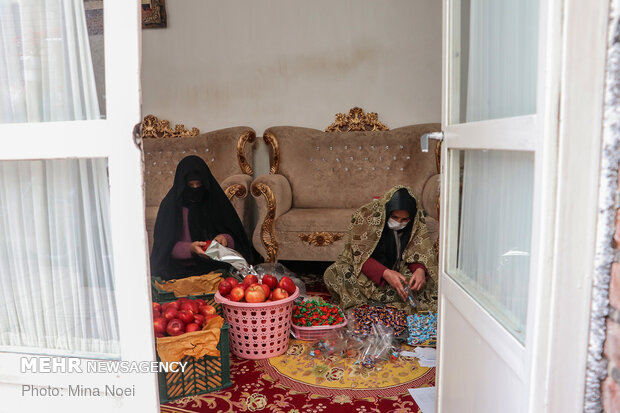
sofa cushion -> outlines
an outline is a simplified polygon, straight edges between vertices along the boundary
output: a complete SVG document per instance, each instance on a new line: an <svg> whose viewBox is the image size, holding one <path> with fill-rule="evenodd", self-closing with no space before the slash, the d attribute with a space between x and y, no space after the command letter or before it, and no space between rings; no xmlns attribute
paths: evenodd
<svg viewBox="0 0 620 413"><path fill-rule="evenodd" d="M366 203L375 196L380 196L392 187L399 184L410 186L419 198L422 194L423 187L429 177L437 173L435 154L436 140L429 141L429 152L420 152L420 138L422 134L440 130L440 124L422 124L403 127L387 131L351 132L324 132L319 130L299 127L285 126L268 128L264 133L271 133L277 138L280 154L279 173L285 176L290 182L293 196L293 208L326 208L341 209L356 208Z"/></svg>
<svg viewBox="0 0 620 413"><path fill-rule="evenodd" d="M329 232L346 233L350 224L353 213L356 209L308 208L295 208L290 210L276 220L276 232L306 232L308 233L322 231Z"/></svg>

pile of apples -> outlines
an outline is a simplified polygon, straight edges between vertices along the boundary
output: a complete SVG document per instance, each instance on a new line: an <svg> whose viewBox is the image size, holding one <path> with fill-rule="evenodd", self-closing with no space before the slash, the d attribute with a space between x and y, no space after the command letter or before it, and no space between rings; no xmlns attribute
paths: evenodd
<svg viewBox="0 0 620 413"><path fill-rule="evenodd" d="M296 286L289 277L285 276L278 281L276 277L270 274L264 274L260 284L258 278L254 275L250 274L245 277L240 284L234 277L229 277L221 281L218 286L219 293L225 298L232 301L239 302L256 303L278 301L286 298L295 292Z"/></svg>
<svg viewBox="0 0 620 413"><path fill-rule="evenodd" d="M201 330L205 323L214 317L218 316L216 308L201 299L190 299L181 296L178 300L161 304L153 302L153 323L155 336L159 338L169 336L177 336L182 334Z"/></svg>

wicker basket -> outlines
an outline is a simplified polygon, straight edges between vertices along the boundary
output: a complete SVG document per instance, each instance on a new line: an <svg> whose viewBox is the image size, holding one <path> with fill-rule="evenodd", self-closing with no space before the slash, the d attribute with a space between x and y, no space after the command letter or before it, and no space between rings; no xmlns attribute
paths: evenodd
<svg viewBox="0 0 620 413"><path fill-rule="evenodd" d="M271 302L253 303L237 302L226 299L218 293L215 294L215 301L221 304L224 311L224 315L230 326L229 335L231 352L240 357L248 359L263 359L277 356L283 354L288 348L291 325L293 302L299 295L299 289L298 286L292 295L285 299Z"/></svg>

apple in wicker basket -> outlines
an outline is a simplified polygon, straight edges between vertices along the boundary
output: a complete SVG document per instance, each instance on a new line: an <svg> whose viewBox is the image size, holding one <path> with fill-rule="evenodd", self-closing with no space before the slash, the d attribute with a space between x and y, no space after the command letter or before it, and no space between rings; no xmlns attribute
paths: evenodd
<svg viewBox="0 0 620 413"><path fill-rule="evenodd" d="M268 286L270 290L272 290L277 287L278 282L277 278L271 274L264 274L261 283Z"/></svg>
<svg viewBox="0 0 620 413"><path fill-rule="evenodd" d="M218 289L219 293L223 296L229 294L233 287L233 286L230 282L226 280L222 280L218 285Z"/></svg>
<svg viewBox="0 0 620 413"><path fill-rule="evenodd" d="M265 284L259 284L262 289L264 290L265 294L265 298L269 297L271 290L269 286Z"/></svg>
<svg viewBox="0 0 620 413"><path fill-rule="evenodd" d="M276 301L284 299L289 297L289 293L285 290L279 287L274 289L271 293L269 298L273 301Z"/></svg>
<svg viewBox="0 0 620 413"><path fill-rule="evenodd" d="M251 274L248 274L243 280L242 284L246 285L248 287L253 284L254 284L258 283L258 279L255 275Z"/></svg>
<svg viewBox="0 0 620 413"><path fill-rule="evenodd" d="M245 289L240 286L239 286L232 288L230 295L230 300L235 301L237 302L242 300L244 298L245 294Z"/></svg>
<svg viewBox="0 0 620 413"><path fill-rule="evenodd" d="M285 276L283 276L280 280L278 284L278 287L284 289L289 295L294 293L296 289L296 287L294 283L289 277Z"/></svg>
<svg viewBox="0 0 620 413"><path fill-rule="evenodd" d="M264 289L258 284L252 284L246 289L245 294L245 298L246 302L251 303L257 303L264 302L266 297Z"/></svg>
<svg viewBox="0 0 620 413"><path fill-rule="evenodd" d="M228 277L223 280L229 282L231 284L232 288L236 287L239 283L238 282L234 277Z"/></svg>

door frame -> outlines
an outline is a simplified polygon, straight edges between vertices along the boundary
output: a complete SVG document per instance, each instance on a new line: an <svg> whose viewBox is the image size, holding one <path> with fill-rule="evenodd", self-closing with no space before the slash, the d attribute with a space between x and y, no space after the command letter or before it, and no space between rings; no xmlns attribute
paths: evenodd
<svg viewBox="0 0 620 413"><path fill-rule="evenodd" d="M148 265L148 249L145 230L142 151L132 134L134 126L141 121L140 65L141 53L141 18L140 5L137 0L114 0L104 2L104 32L106 95L106 118L100 120L7 124L0 124L0 138L3 142L2 160L73 158L108 158L111 230L116 307L118 316L120 355L120 361L141 363L155 361L155 356ZM35 405L43 409L52 410L57 406L68 412L97 411L160 411L156 373L54 373L42 374L20 372L22 356L38 358L47 356L38 354L0 352L0 395L5 404L28 409ZM20 385L28 385L65 387L71 385L98 386L114 385L133 389L133 395L124 398L52 397L28 398L20 395ZM87 371L85 358L81 358L81 371Z"/></svg>
<svg viewBox="0 0 620 413"><path fill-rule="evenodd" d="M529 373L528 412L548 411L581 412L584 405L584 391L574 391L585 387L587 348L595 248L582 248L595 244L601 147L600 143L607 32L608 2L602 0L586 3L575 0L540 1L539 25L544 41L539 42L538 61L539 66L538 77L543 86L537 88L537 116L534 120L538 133L535 167L542 182L535 186L533 230L547 235L541 237L533 236L532 249L537 255L530 280L530 304L528 310L528 329L534 333L527 337ZM447 86L451 69L447 58L450 51L450 2L445 0L443 11L443 71L442 118L446 139L450 139L448 105L450 97ZM444 235L450 218L444 208L441 219ZM445 176L447 149L444 144L442 172ZM438 372L441 366L441 337L439 337L439 349ZM443 244L440 253L440 263L445 260ZM437 395L438 408L442 395L440 385ZM465 139L459 146L468 146ZM442 183L445 187L447 183L444 176Z"/></svg>

